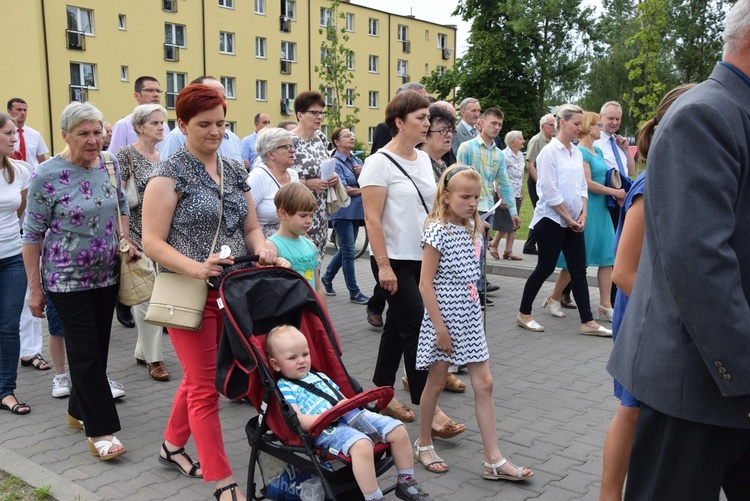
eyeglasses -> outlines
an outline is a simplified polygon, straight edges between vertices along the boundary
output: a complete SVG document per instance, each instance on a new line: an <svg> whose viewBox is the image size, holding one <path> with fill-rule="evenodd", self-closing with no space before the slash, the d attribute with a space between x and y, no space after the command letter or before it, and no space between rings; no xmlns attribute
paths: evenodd
<svg viewBox="0 0 750 501"><path fill-rule="evenodd" d="M351 133L349 134L348 134L340 136L341 138L346 139L354 139L355 137L356 136L352 133Z"/></svg>
<svg viewBox="0 0 750 501"><path fill-rule="evenodd" d="M448 136L450 134L455 134L456 130L454 129L439 129L437 130L428 130L428 132L433 133L437 133L444 137Z"/></svg>
<svg viewBox="0 0 750 501"><path fill-rule="evenodd" d="M321 110L309 110L304 113L309 113L316 117L322 117L326 115L326 112Z"/></svg>
<svg viewBox="0 0 750 501"><path fill-rule="evenodd" d="M145 89L141 89L140 93L151 93L160 95L164 92L160 89L146 88Z"/></svg>
<svg viewBox="0 0 750 501"><path fill-rule="evenodd" d="M285 149L288 151L290 151L294 149L293 145L291 144L285 144L277 147L276 149Z"/></svg>
<svg viewBox="0 0 750 501"><path fill-rule="evenodd" d="M595 123L592 125L595 125L601 128L603 127L603 123Z"/></svg>
<svg viewBox="0 0 750 501"><path fill-rule="evenodd" d="M542 125L550 127L554 127L555 126L554 122L552 123L543 123Z"/></svg>

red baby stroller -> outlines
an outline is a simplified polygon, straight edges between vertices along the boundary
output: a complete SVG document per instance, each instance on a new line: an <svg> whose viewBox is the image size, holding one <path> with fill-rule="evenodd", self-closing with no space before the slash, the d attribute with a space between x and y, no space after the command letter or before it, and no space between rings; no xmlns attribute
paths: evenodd
<svg viewBox="0 0 750 501"><path fill-rule="evenodd" d="M350 459L342 455L334 456L313 446L313 440L326 428L349 410L362 407L373 401L381 409L392 399L393 389L389 387L376 388L364 392L358 382L348 374L342 362L339 341L328 316L320 306L316 295L306 279L292 270L274 267L245 269L230 273L221 283L220 292L225 321L219 345L217 365L217 389L232 400L247 397L259 413L246 424L246 432L251 449L248 471L248 496L254 499L267 499L266 485L262 485L258 497L255 476L256 466L262 453L275 457L299 471L308 473L321 479L326 500L345 499L362 499L352 473ZM321 415L307 434L303 432L295 412L282 396L275 383L275 377L268 363L264 349L265 334L279 324L290 324L300 329L308 339L313 370L324 373L340 386L341 391L349 400ZM376 472L379 477L393 465L388 444L377 443L375 447ZM388 488L384 493L392 491L395 485Z"/></svg>

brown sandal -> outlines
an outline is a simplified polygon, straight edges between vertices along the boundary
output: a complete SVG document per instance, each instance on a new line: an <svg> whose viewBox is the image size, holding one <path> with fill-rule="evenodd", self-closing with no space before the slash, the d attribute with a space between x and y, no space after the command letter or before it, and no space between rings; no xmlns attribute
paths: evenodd
<svg viewBox="0 0 750 501"><path fill-rule="evenodd" d="M489 253L494 259L499 260L500 258L497 247L488 246L488 251Z"/></svg>
<svg viewBox="0 0 750 501"><path fill-rule="evenodd" d="M466 384L458 378L452 373L448 373L446 380L444 390L455 393L461 393L465 392L466 388Z"/></svg>
<svg viewBox="0 0 750 501"><path fill-rule="evenodd" d="M463 424L457 423L450 419L443 424L440 430L431 429L431 437L437 437L443 439L449 439L454 437L464 432L465 430L465 425Z"/></svg>
<svg viewBox="0 0 750 501"><path fill-rule="evenodd" d="M387 406L379 411L380 414L394 418L399 420L403 422L413 422L415 419L415 415L413 409L405 405L401 404L400 406L392 407Z"/></svg>

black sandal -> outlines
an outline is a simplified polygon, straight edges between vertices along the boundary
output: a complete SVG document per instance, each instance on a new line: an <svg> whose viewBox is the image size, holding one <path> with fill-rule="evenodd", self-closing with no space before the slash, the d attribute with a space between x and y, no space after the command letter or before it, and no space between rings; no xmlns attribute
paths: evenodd
<svg viewBox="0 0 750 501"><path fill-rule="evenodd" d="M189 455L185 451L184 447L170 452L167 448L165 443L163 443L162 447L167 457L165 458L160 455L158 457L159 462L167 466L177 469L182 475L193 478L203 478L202 474L196 474L197 470L201 468L199 462L193 462ZM177 462L172 459L172 455L181 455L191 464L191 468L189 472L185 471L183 467Z"/></svg>
<svg viewBox="0 0 750 501"><path fill-rule="evenodd" d="M31 366L36 369L42 371L50 370L52 367L42 356L39 352L27 360L21 358L20 360L21 366L26 367ZM45 365L47 367L41 367Z"/></svg>
<svg viewBox="0 0 750 501"><path fill-rule="evenodd" d="M29 414L31 410L29 404L19 402L13 393L12 393L3 398L12 397L16 400L16 404L9 406L5 404L0 401L0 409L7 410L14 414L19 415L24 415ZM25 411L19 410L25 408Z"/></svg>
<svg viewBox="0 0 750 501"><path fill-rule="evenodd" d="M229 490L231 491L232 501L237 501L237 496L235 490L238 486L237 483L232 483L224 487L216 489L214 493L214 497L219 501L221 496L225 491Z"/></svg>

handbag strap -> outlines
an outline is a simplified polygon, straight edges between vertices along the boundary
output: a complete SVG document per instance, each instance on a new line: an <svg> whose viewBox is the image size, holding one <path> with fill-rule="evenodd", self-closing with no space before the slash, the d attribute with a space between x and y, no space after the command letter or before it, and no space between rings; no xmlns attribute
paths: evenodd
<svg viewBox="0 0 750 501"><path fill-rule="evenodd" d="M217 154L218 164L220 167L220 200L219 215L219 219L217 227L212 243L209 253L209 255L213 253L217 242L223 215L223 207L224 185L224 163L222 158Z"/></svg>
<svg viewBox="0 0 750 501"><path fill-rule="evenodd" d="M415 188L417 192L423 207L427 214L429 215L430 212L424 199L419 189L414 181L406 172L400 164L393 158L382 150L380 150L376 153L379 153L387 157L401 172L405 176L411 181Z"/></svg>
<svg viewBox="0 0 750 501"><path fill-rule="evenodd" d="M113 165L114 161L110 156L109 152L101 152L102 158L108 172L110 180L115 192L115 199L117 207L117 219L120 239L124 238L123 237L123 228L121 218L122 215L120 210L119 199L119 195L120 191L118 187L115 174Z"/></svg>

